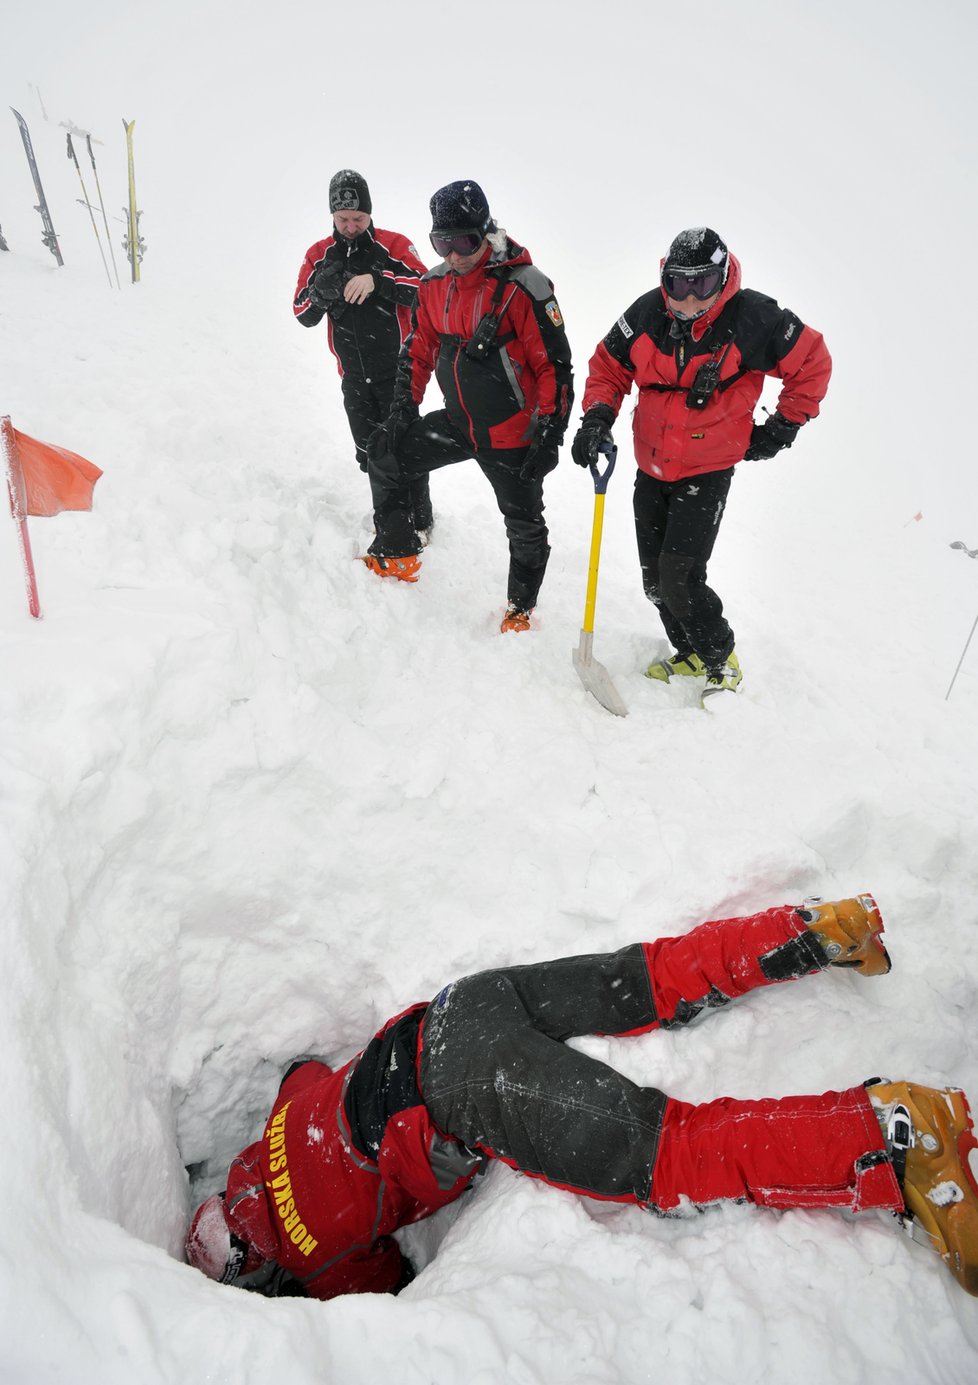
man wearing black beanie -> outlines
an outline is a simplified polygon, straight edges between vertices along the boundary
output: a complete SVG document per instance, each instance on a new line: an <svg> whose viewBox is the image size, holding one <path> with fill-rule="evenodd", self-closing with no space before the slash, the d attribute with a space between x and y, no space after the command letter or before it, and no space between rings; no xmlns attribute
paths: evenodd
<svg viewBox="0 0 978 1385"><path fill-rule="evenodd" d="M425 268L408 237L373 226L371 195L365 178L353 169L341 169L330 179L329 204L333 219L333 234L310 247L301 266L292 307L301 325L311 328L327 318L327 339L341 377L344 402L360 468L367 471L366 441L388 415L393 395L397 357L410 325L410 315ZM426 534L433 521L426 475L410 486L409 505L414 529Z"/></svg>
<svg viewBox="0 0 978 1385"><path fill-rule="evenodd" d="M420 549L410 521L410 488L435 469L473 457L493 488L509 541L508 601L500 631L527 631L549 558L548 530L544 520L543 479L556 465L573 400L570 350L552 283L533 264L528 252L494 224L483 189L472 180L459 180L437 190L430 200L432 246L443 261L422 279L410 336L400 357L397 385L390 416L370 445L370 473L374 493L376 538L364 560L377 575L417 581ZM434 373L445 405L421 418L419 408Z"/></svg>

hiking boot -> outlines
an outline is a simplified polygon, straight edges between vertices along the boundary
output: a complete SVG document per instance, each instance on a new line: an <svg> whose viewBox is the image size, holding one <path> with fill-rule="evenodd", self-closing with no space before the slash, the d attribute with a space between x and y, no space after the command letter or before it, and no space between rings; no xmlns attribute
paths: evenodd
<svg viewBox="0 0 978 1385"><path fill-rule="evenodd" d="M724 690L735 691L742 680L743 674L736 653L732 650L724 663L707 670L706 684L703 695Z"/></svg>
<svg viewBox="0 0 978 1385"><path fill-rule="evenodd" d="M866 1089L882 1127L907 1210L901 1219L914 1239L921 1239L938 1251L952 1274L969 1294L978 1295L978 1151L968 1101L960 1088L934 1089L904 1082L875 1081ZM913 1235L919 1227L923 1236Z"/></svg>
<svg viewBox="0 0 978 1385"><path fill-rule="evenodd" d="M414 583L418 581L422 561L418 555L408 555L401 557L378 556L369 553L362 556L362 560L369 570L382 577L391 577L401 581Z"/></svg>
<svg viewBox="0 0 978 1385"><path fill-rule="evenodd" d="M510 605L507 609L500 625L500 633L529 631L531 629L530 618L532 611L526 611Z"/></svg>
<svg viewBox="0 0 978 1385"><path fill-rule="evenodd" d="M887 975L891 968L891 960L881 940L884 927L877 904L869 893L834 903L825 903L818 899L805 900L796 911L827 954L831 966L856 968L865 976Z"/></svg>
<svg viewBox="0 0 978 1385"><path fill-rule="evenodd" d="M653 662L645 669L645 676L651 679L668 682L673 676L703 676L706 672L706 667L697 655L691 652L678 652L669 658Z"/></svg>

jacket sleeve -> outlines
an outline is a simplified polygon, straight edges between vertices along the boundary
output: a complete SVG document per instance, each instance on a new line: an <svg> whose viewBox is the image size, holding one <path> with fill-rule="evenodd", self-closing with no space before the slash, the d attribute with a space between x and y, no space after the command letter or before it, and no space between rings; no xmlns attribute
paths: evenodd
<svg viewBox="0 0 978 1385"><path fill-rule="evenodd" d="M362 1293L388 1293L396 1287L401 1279L403 1264L401 1253L396 1241L390 1236L380 1238L367 1248L353 1250L311 1278L301 1281L305 1294L313 1298L324 1300L347 1294Z"/></svg>
<svg viewBox="0 0 978 1385"><path fill-rule="evenodd" d="M826 392L832 369L831 359L821 334L805 324L791 311L783 308L772 298L751 290L743 290L736 339L740 347L743 366L782 379L784 384L777 403L777 411L790 422L801 425L818 415L820 403Z"/></svg>
<svg viewBox="0 0 978 1385"><path fill-rule="evenodd" d="M325 252L331 242L327 240L315 244L308 250L300 268L293 303L293 314L303 326L310 327L317 325L324 317L324 310L316 307L308 300L308 285L310 279L325 257Z"/></svg>
<svg viewBox="0 0 978 1385"><path fill-rule="evenodd" d="M512 316L528 364L537 382L540 415L553 417L558 423L561 437L569 420L574 398L571 353L562 316L550 281L534 266L525 266L513 276L520 290L517 296L522 308Z"/></svg>
<svg viewBox="0 0 978 1385"><path fill-rule="evenodd" d="M814 329L799 323L801 331L796 336L794 344L769 373L783 380L783 386L777 402L777 411L790 422L802 424L818 415L820 404L826 393L832 370L832 361L822 335Z"/></svg>
<svg viewBox="0 0 978 1385"><path fill-rule="evenodd" d="M428 311L425 291L422 285L412 313L411 330L404 343L399 356L396 375L395 398L410 395L416 404L421 404L438 356L440 337L432 322Z"/></svg>
<svg viewBox="0 0 978 1385"><path fill-rule="evenodd" d="M631 355L632 346L638 333L636 322L641 299L622 314L597 347L589 363L589 372L583 399L584 413L596 405L604 405L611 408L616 419L624 399L631 392L635 373Z"/></svg>
<svg viewBox="0 0 978 1385"><path fill-rule="evenodd" d="M390 237L390 243L382 246L385 253L380 263L371 270L374 279L375 291L382 297L402 306L413 307L417 300L421 277L427 272L413 245L403 236L395 235Z"/></svg>

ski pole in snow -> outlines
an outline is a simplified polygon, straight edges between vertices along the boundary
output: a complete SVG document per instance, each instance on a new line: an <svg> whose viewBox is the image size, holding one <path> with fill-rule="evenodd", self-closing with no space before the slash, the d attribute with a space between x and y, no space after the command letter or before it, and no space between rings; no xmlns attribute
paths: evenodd
<svg viewBox="0 0 978 1385"><path fill-rule="evenodd" d="M945 697L948 700L965 657L978 624L978 614L976 617L964 647ZM978 558L978 548L969 549L963 541L955 541L950 544L951 549L961 550L968 556L972 558Z"/></svg>
<svg viewBox="0 0 978 1385"><path fill-rule="evenodd" d="M109 246L117 288L121 288L108 222L94 154L92 147L92 138L90 134L86 134L86 142L98 193L107 242Z"/></svg>
<svg viewBox="0 0 978 1385"><path fill-rule="evenodd" d="M74 164L78 174L86 207L88 208L91 222L96 238L100 254L110 287L112 280L102 245L100 235L89 200L83 177L74 147L71 132L67 133L67 156Z"/></svg>
<svg viewBox="0 0 978 1385"><path fill-rule="evenodd" d="M595 496L585 613L578 647L572 651L573 664L586 690L592 694L601 705L617 716L627 716L628 711L607 670L592 657L594 618L603 523L605 493L616 462L617 448L612 442L606 442L598 449L609 459L603 474L594 463L589 468L594 482Z"/></svg>

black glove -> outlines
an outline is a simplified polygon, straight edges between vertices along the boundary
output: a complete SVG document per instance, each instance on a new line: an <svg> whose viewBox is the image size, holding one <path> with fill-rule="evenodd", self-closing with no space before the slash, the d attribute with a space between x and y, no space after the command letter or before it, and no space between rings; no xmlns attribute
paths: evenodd
<svg viewBox="0 0 978 1385"><path fill-rule="evenodd" d="M420 417L418 406L410 396L394 399L388 419L372 433L367 442L366 450L369 461L378 461L388 453L395 454L400 441L411 426Z"/></svg>
<svg viewBox="0 0 978 1385"><path fill-rule="evenodd" d="M345 266L338 260L319 266L309 280L307 286L308 299L313 306L324 311L341 299L346 275Z"/></svg>
<svg viewBox="0 0 978 1385"><path fill-rule="evenodd" d="M563 438L564 426L561 420L555 415L544 415L539 421L533 440L520 468L520 479L525 482L540 480L557 466L559 459L558 450Z"/></svg>
<svg viewBox="0 0 978 1385"><path fill-rule="evenodd" d="M586 413L572 444L572 457L574 462L582 468L597 465L601 443L612 441L611 428L615 420L615 415L610 406L600 404L591 407Z"/></svg>
<svg viewBox="0 0 978 1385"><path fill-rule="evenodd" d="M776 412L762 424L753 426L749 443L744 460L770 459L783 449L790 447L801 425L792 423Z"/></svg>

